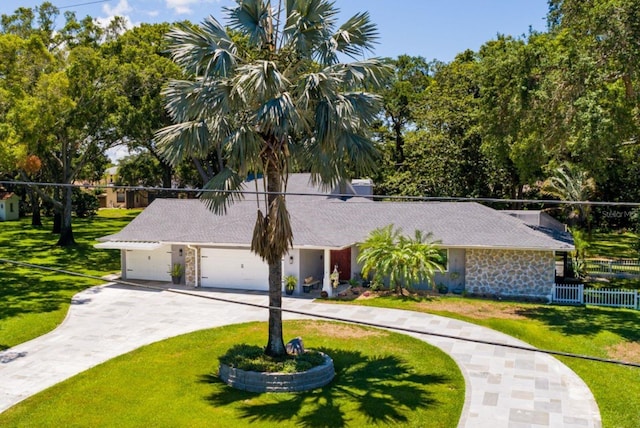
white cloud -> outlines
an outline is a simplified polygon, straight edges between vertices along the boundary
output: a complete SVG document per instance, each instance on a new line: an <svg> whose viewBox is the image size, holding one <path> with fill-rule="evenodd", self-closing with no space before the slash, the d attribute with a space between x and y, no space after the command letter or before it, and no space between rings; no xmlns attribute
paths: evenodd
<svg viewBox="0 0 640 428"><path fill-rule="evenodd" d="M113 19L114 17L119 16L125 19L125 28L128 29L133 27L132 20L127 14L133 11L127 0L119 0L115 7L112 7L108 4L103 5L102 10L107 16L105 17L100 17L96 18L96 23L105 29Z"/></svg>
<svg viewBox="0 0 640 428"><path fill-rule="evenodd" d="M190 6L197 1L193 0L166 0L167 7L172 10L177 14L189 14L193 12Z"/></svg>
<svg viewBox="0 0 640 428"><path fill-rule="evenodd" d="M133 10L130 6L127 0L119 0L116 6L112 8L109 4L105 4L102 8L104 13L110 16L124 16Z"/></svg>
<svg viewBox="0 0 640 428"><path fill-rule="evenodd" d="M202 3L213 3L214 1L210 0L166 0L166 4L167 8L171 9L177 14L189 14L193 13L192 5L202 7ZM215 0L216 3L221 0Z"/></svg>

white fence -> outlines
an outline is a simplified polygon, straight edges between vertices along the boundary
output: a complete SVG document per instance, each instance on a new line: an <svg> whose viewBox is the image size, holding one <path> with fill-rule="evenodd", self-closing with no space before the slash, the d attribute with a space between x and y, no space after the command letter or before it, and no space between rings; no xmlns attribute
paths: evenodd
<svg viewBox="0 0 640 428"><path fill-rule="evenodd" d="M584 260L586 271L591 275L629 275L631 276L640 275L640 261L637 259L595 259L589 258Z"/></svg>
<svg viewBox="0 0 640 428"><path fill-rule="evenodd" d="M585 288L583 284L555 284L552 293L552 302L557 303L583 304L636 309L640 309L640 291L620 289L607 289Z"/></svg>

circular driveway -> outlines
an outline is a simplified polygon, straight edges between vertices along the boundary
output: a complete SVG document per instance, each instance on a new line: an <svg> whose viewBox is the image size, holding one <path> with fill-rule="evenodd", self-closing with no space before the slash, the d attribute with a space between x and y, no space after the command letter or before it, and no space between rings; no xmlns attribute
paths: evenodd
<svg viewBox="0 0 640 428"><path fill-rule="evenodd" d="M144 345L178 335L202 329L250 321L267 321L267 309L216 301L164 291L151 291L108 284L86 290L75 296L66 319L57 329L45 335L0 353L0 412L28 397L91 367ZM411 335L442 349L454 359L464 375L466 386L465 403L459 427L479 428L524 427L601 427L601 419L597 405L589 389L577 375L558 360L546 354L418 334ZM357 306L316 303L306 299L283 298L283 308L314 314L431 332L465 338L527 346L522 341L481 326L438 316L408 311ZM268 305L268 297L263 294L246 294L215 291L189 290L193 293L251 304ZM304 316L284 313L283 319L301 318Z"/></svg>

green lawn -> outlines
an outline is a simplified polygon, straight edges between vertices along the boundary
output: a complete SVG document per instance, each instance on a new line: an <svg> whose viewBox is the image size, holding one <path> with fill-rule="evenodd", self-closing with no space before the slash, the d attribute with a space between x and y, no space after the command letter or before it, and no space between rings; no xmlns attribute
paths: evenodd
<svg viewBox="0 0 640 428"><path fill-rule="evenodd" d="M636 259L640 256L634 246L640 238L635 234L631 232L593 232L588 251L589 257L608 258L631 258Z"/></svg>
<svg viewBox="0 0 640 428"><path fill-rule="evenodd" d="M312 391L294 394L280 393L249 393L233 389L220 382L216 375L219 356L241 339L244 343L262 345L267 335L267 323L251 323L201 331L149 345L95 367L28 399L0 415L0 426L69 427L217 427L295 427L386 426L399 425L407 427L456 427L464 401L464 380L454 361L443 352L421 341L402 334L356 326L318 321L293 321L284 323L284 337L302 336L306 347L321 350L333 358L337 376L329 385Z"/></svg>
<svg viewBox="0 0 640 428"><path fill-rule="evenodd" d="M367 300L359 300L349 303L417 311L442 315L486 326L518 338L538 348L630 361L640 363L640 311L593 307L576 307L487 301L455 297L433 298L403 298L389 296ZM574 370L587 384L596 398L602 415L604 428L637 428L640 424L640 368L633 368L561 357L562 361Z"/></svg>
<svg viewBox="0 0 640 428"><path fill-rule="evenodd" d="M32 228L30 218L0 223L0 258L59 268L75 272L99 276L120 270L120 253L116 250L97 250L92 247L98 237L117 232L134 218L141 211L137 210L127 210L108 209L99 211L98 216L92 219L74 219L73 224L75 238L78 245L71 248L62 248L55 246L58 236L51 233L52 219L43 218L44 227ZM2 280L0 287L0 350L8 348L41 335L55 328L65 318L72 295L91 286L98 285L100 281L12 265L0 262L0 276Z"/></svg>

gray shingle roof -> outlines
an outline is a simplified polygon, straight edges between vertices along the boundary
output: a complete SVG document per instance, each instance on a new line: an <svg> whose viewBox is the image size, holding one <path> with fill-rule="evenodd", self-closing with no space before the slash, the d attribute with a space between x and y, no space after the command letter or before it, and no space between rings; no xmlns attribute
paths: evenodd
<svg viewBox="0 0 640 428"><path fill-rule="evenodd" d="M569 235L552 235L528 226L519 219L474 202L373 202L368 199L354 198L344 201L335 198L300 196L287 197L287 204L291 217L295 247L341 248L364 240L373 229L391 224L402 228L405 234L413 235L415 229L433 233L434 239L440 240L445 247L562 250L572 250L573 246ZM246 200L236 203L229 208L226 215L214 215L200 200L157 199L119 233L99 239L103 241L157 241L169 243L180 243L249 246L256 217L256 202L254 196L248 196ZM304 193L311 191L296 185L296 192Z"/></svg>

